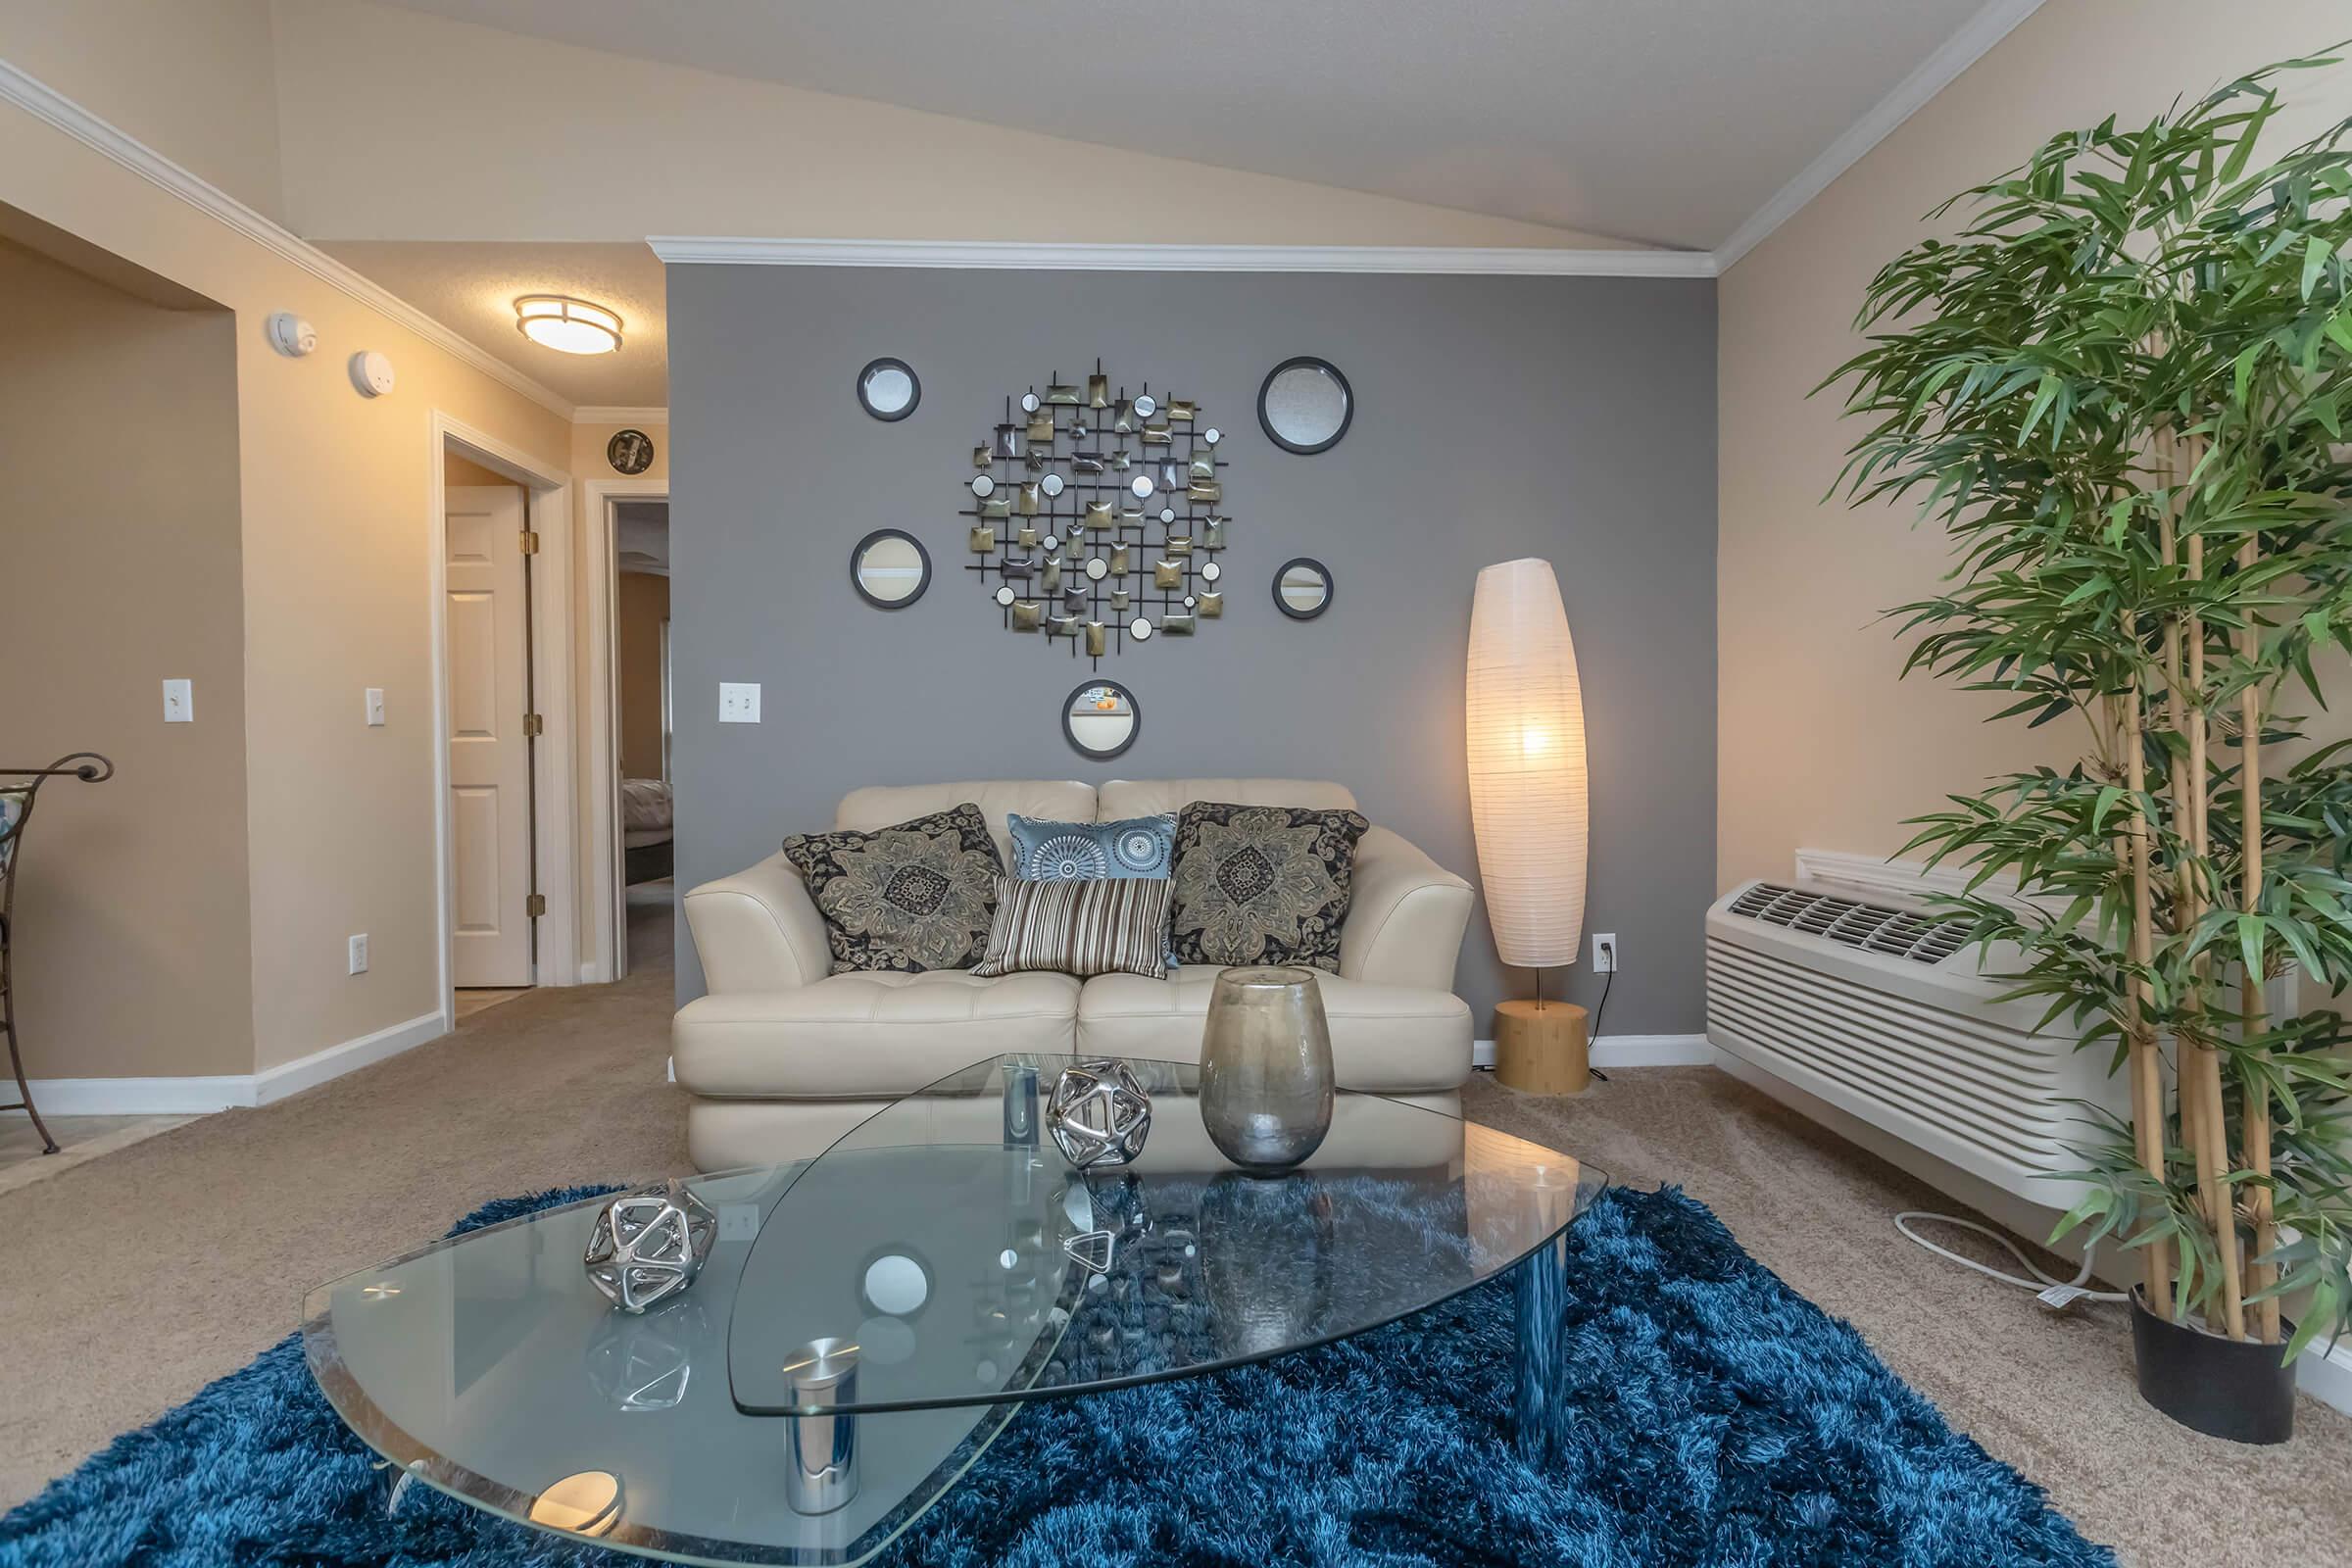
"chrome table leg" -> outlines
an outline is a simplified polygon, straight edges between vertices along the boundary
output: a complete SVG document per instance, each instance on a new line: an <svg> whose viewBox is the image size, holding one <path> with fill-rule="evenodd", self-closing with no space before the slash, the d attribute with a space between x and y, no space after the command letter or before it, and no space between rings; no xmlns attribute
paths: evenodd
<svg viewBox="0 0 2352 1568"><path fill-rule="evenodd" d="M809 1413L787 1416L789 1471L786 1496L791 1508L805 1515L827 1514L849 1503L857 1496L856 1415ZM808 1411L855 1401L858 1346L845 1340L828 1338L801 1347L786 1367L794 1409Z"/></svg>

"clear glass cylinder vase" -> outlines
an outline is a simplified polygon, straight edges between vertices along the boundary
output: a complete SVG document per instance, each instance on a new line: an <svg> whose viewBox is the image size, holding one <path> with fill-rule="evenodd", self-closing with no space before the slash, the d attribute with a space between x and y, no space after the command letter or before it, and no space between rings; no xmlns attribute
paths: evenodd
<svg viewBox="0 0 2352 1568"><path fill-rule="evenodd" d="M1207 1009L1200 1069L1200 1110L1214 1147L1245 1171L1266 1175L1288 1169L1311 1155L1327 1135L1333 1114L1335 1076L1326 1013L1314 972L1299 966L1233 967L1217 975Z"/></svg>

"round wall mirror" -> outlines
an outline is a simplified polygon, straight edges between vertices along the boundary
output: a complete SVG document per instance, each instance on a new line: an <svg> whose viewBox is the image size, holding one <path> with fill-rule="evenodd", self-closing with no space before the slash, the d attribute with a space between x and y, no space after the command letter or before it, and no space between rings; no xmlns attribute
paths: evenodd
<svg viewBox="0 0 2352 1568"><path fill-rule="evenodd" d="M930 1284L927 1272L916 1258L901 1253L885 1253L869 1262L861 1282L866 1302L877 1311L897 1317L905 1317L919 1311L929 1298Z"/></svg>
<svg viewBox="0 0 2352 1568"><path fill-rule="evenodd" d="M1347 378L1330 363L1311 357L1296 357L1276 366L1262 382L1258 400L1258 418L1266 436L1282 449L1297 454L1317 454L1336 445L1347 432L1352 417L1352 393Z"/></svg>
<svg viewBox="0 0 2352 1568"><path fill-rule="evenodd" d="M914 411L920 399L920 381L906 363L892 357L871 361L859 371L857 382L858 398L862 408L874 417L887 421L903 419Z"/></svg>
<svg viewBox="0 0 2352 1568"><path fill-rule="evenodd" d="M858 594L868 603L883 609L901 609L920 598L929 583L931 567L927 552L912 535L898 529L881 529L866 535L853 551L853 582Z"/></svg>
<svg viewBox="0 0 2352 1568"><path fill-rule="evenodd" d="M1297 558L1285 564L1275 574L1273 592L1275 602L1284 614L1297 619L1314 619L1328 609L1334 596L1334 584L1331 572L1321 562L1306 558Z"/></svg>
<svg viewBox="0 0 2352 1568"><path fill-rule="evenodd" d="M1127 751L1140 732L1140 711L1130 691L1114 681L1091 681L1074 690L1063 705L1062 725L1065 735L1074 750L1093 760L1107 760Z"/></svg>

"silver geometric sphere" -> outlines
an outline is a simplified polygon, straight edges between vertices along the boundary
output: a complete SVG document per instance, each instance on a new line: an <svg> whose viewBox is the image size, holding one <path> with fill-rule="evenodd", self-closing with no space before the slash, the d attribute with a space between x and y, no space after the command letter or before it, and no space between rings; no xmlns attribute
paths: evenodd
<svg viewBox="0 0 2352 1568"><path fill-rule="evenodd" d="M1152 1113L1151 1100L1125 1060L1099 1058L1077 1062L1060 1072L1050 1098L1046 1117L1047 1128L1065 1158L1075 1169L1123 1165L1140 1156L1149 1133Z"/></svg>
<svg viewBox="0 0 2352 1568"><path fill-rule="evenodd" d="M590 1283L623 1312L637 1313L687 1289L708 1257L716 1233L716 1213L677 1179L612 1199L598 1214L582 1258Z"/></svg>

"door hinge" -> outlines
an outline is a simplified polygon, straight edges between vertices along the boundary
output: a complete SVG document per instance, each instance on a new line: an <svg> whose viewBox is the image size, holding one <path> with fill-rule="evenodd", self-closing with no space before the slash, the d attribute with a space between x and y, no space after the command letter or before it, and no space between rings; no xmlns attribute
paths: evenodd
<svg viewBox="0 0 2352 1568"><path fill-rule="evenodd" d="M538 554L540 550L540 534L534 530L524 530L519 534L521 554L528 556Z"/></svg>
<svg viewBox="0 0 2352 1568"><path fill-rule="evenodd" d="M532 893L526 897L525 914L529 917L537 917L545 915L547 908L546 896L542 893Z"/></svg>
<svg viewBox="0 0 2352 1568"><path fill-rule="evenodd" d="M543 735L544 723L542 715L535 713L525 713L522 720L522 733L527 738L534 738Z"/></svg>

